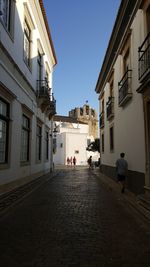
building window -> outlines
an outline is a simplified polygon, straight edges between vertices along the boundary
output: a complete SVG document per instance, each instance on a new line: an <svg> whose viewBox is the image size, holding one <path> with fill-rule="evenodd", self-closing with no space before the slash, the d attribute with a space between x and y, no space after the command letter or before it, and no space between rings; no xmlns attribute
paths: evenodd
<svg viewBox="0 0 150 267"><path fill-rule="evenodd" d="M95 110L91 109L91 114L94 118L95 116Z"/></svg>
<svg viewBox="0 0 150 267"><path fill-rule="evenodd" d="M108 101L106 103L106 110L107 120L111 120L114 116L114 72L113 72L110 79L109 84L110 88L109 89L109 94Z"/></svg>
<svg viewBox="0 0 150 267"><path fill-rule="evenodd" d="M45 75L45 79L47 82L48 84L49 82L49 73L46 69Z"/></svg>
<svg viewBox="0 0 150 267"><path fill-rule="evenodd" d="M75 150L75 154L79 154L79 150Z"/></svg>
<svg viewBox="0 0 150 267"><path fill-rule="evenodd" d="M83 108L80 108L80 116L83 116Z"/></svg>
<svg viewBox="0 0 150 267"><path fill-rule="evenodd" d="M22 126L21 141L21 162L28 162L29 160L29 146L30 130L30 119L25 115L23 115L22 118Z"/></svg>
<svg viewBox="0 0 150 267"><path fill-rule="evenodd" d="M130 48L131 44L131 37L130 35L126 41L121 53L123 62L122 71L123 75L121 79L118 83L118 92L119 90L118 97L118 102L119 106L124 106L132 97L132 77L131 60Z"/></svg>
<svg viewBox="0 0 150 267"><path fill-rule="evenodd" d="M6 29L10 32L11 30L11 25L12 9L12 0L1 0L0 3L0 18L2 22Z"/></svg>
<svg viewBox="0 0 150 267"><path fill-rule="evenodd" d="M36 141L36 157L37 161L41 161L41 153L42 149L41 151L42 145L42 127L38 125L37 126Z"/></svg>
<svg viewBox="0 0 150 267"><path fill-rule="evenodd" d="M126 70L127 72L130 68L130 49L128 48L123 58L123 73L126 73Z"/></svg>
<svg viewBox="0 0 150 267"><path fill-rule="evenodd" d="M31 41L31 31L29 26L26 20L25 19L24 28L24 60L27 66L30 67L31 64L30 59L31 46L30 43L31 45L30 39Z"/></svg>
<svg viewBox="0 0 150 267"><path fill-rule="evenodd" d="M101 135L102 141L102 151L104 154L104 134Z"/></svg>
<svg viewBox="0 0 150 267"><path fill-rule="evenodd" d="M0 100L0 163L3 164L8 162L8 143L9 125L9 104L1 99Z"/></svg>
<svg viewBox="0 0 150 267"><path fill-rule="evenodd" d="M86 115L89 115L89 107L90 106L86 105Z"/></svg>
<svg viewBox="0 0 150 267"><path fill-rule="evenodd" d="M104 109L104 94L103 97L101 100L101 111L99 120L100 128L104 127L104 123L105 125L104 120L104 114L105 116Z"/></svg>
<svg viewBox="0 0 150 267"><path fill-rule="evenodd" d="M41 81L42 79L42 56L38 50L37 64L38 72L37 70L38 74L37 72L38 76L38 80Z"/></svg>
<svg viewBox="0 0 150 267"><path fill-rule="evenodd" d="M110 128L110 151L113 151L114 149L114 130L113 126L111 127Z"/></svg>
<svg viewBox="0 0 150 267"><path fill-rule="evenodd" d="M49 135L48 131L45 131L45 159L48 160L49 156Z"/></svg>

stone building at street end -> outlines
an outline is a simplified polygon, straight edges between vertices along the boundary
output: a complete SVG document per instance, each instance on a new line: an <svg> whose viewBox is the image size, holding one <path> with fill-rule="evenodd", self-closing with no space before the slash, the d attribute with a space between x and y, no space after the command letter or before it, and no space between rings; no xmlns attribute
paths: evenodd
<svg viewBox="0 0 150 267"><path fill-rule="evenodd" d="M50 154L51 146L50 132L51 120L56 111L56 102L53 96L52 87L52 81L53 69L57 62L53 44L42 0L21 0L17 1L13 0L1 0L0 3L0 194L41 175L49 171L51 162Z"/></svg>
<svg viewBox="0 0 150 267"><path fill-rule="evenodd" d="M98 120L96 110L92 108L87 104L86 104L82 106L84 107L76 107L70 111L69 112L69 117L75 118L80 121L87 123L89 126L89 135L91 135L95 138L94 139L98 138Z"/></svg>
<svg viewBox="0 0 150 267"><path fill-rule="evenodd" d="M129 166L129 170L127 180L128 188L136 194L146 193L150 193L150 0L122 0L118 12L114 26L99 75L95 90L99 94L100 112L100 129L101 151L101 170L110 176L115 177L115 163L121 152L125 152Z"/></svg>

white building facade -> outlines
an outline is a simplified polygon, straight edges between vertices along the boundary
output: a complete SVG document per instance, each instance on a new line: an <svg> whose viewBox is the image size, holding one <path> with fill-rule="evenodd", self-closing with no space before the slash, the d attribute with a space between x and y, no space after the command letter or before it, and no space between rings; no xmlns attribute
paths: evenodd
<svg viewBox="0 0 150 267"><path fill-rule="evenodd" d="M136 194L143 193L145 189L148 192L150 188L150 133L149 125L150 109L150 87L149 82L150 72L150 48L149 44L150 38L150 0L141 1L137 0L134 1L122 0L106 53L96 86L96 91L99 95L100 105L100 128L101 150L101 170L108 175L114 177L116 176L115 169L115 163L121 152L125 153L129 169L127 180L128 188ZM144 97L140 93L145 92L146 98L146 108L144 112L143 101Z"/></svg>
<svg viewBox="0 0 150 267"><path fill-rule="evenodd" d="M17 1L11 0L1 0L0 3L0 90L0 191L1 193L26 182L43 174L50 170L50 124L50 120L56 112L55 102L52 91L52 81L53 69L57 62L48 24L42 0L35 1L31 0L26 1L22 0Z"/></svg>
<svg viewBox="0 0 150 267"><path fill-rule="evenodd" d="M55 137L54 138L55 142L54 151L54 164L57 165L67 165L67 158L72 159L75 155L76 161L76 165L81 166L86 166L88 157L91 155L95 161L99 159L99 153L97 152L91 152L87 151L88 141L88 140L93 141L94 141L94 137L93 136L89 136L89 125L83 122L77 121L77 120L70 117L60 116L55 116L54 118L55 128L57 132Z"/></svg>

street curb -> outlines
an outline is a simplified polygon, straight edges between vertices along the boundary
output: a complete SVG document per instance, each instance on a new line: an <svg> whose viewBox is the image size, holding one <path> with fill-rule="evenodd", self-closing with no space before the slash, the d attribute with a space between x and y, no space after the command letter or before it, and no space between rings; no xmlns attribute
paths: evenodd
<svg viewBox="0 0 150 267"><path fill-rule="evenodd" d="M123 205L126 204L124 205L128 204L128 205L134 213L135 212L139 217L139 218L142 222L144 221L149 224L150 222L150 212L148 211L143 207L139 204L139 201L137 196L128 190L126 188L126 191L123 195L120 191L120 189L117 182L111 178L105 175L98 170L99 171L95 170L94 169L94 173L96 176L98 178L105 184L110 191L114 191L117 197L119 197L122 201Z"/></svg>

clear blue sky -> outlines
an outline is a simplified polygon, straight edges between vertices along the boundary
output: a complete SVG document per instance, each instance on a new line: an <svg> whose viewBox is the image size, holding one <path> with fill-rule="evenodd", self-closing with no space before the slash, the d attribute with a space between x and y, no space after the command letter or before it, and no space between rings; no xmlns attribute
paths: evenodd
<svg viewBox="0 0 150 267"><path fill-rule="evenodd" d="M95 91L95 87L108 44L112 30L118 10L120 4L120 0L43 0L49 24L58 63L55 67L53 77L53 90L57 103L57 114L62 115L68 115L68 111L76 107L81 107L85 104L87 99L90 106L98 111L98 96Z"/></svg>

